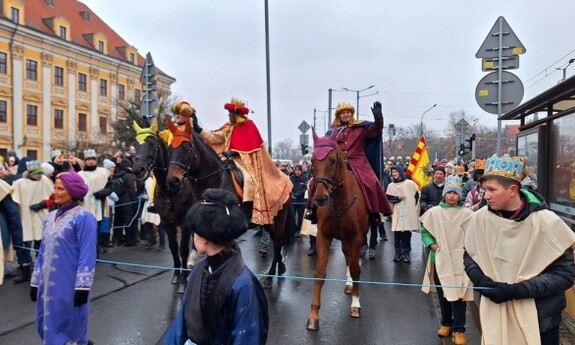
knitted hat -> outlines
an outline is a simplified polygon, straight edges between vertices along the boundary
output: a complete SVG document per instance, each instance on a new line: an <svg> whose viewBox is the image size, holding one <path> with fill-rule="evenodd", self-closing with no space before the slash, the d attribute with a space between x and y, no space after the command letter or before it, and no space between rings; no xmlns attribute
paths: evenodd
<svg viewBox="0 0 575 345"><path fill-rule="evenodd" d="M440 171L445 175L446 172L445 167L440 165L441 166L436 166L433 168L434 174L436 171Z"/></svg>
<svg viewBox="0 0 575 345"><path fill-rule="evenodd" d="M248 230L248 223L245 215L238 205L239 202L236 196L230 192L223 189L214 189L212 188L205 191L202 195L203 200L194 204L186 214L185 225L189 229L208 240L216 244L221 245L227 244L240 236Z"/></svg>
<svg viewBox="0 0 575 345"><path fill-rule="evenodd" d="M41 165L44 175L48 176L54 172L54 168L51 164L47 162L43 162Z"/></svg>
<svg viewBox="0 0 575 345"><path fill-rule="evenodd" d="M444 196L449 192L455 192L459 195L460 199L460 202L463 198L462 185L462 179L455 175L452 175L446 178L444 188L442 193L442 197L446 197Z"/></svg>
<svg viewBox="0 0 575 345"><path fill-rule="evenodd" d="M28 172L28 176L30 176L30 177L37 174L42 174L43 172L42 167L40 162L33 160L26 162L26 171Z"/></svg>
<svg viewBox="0 0 575 345"><path fill-rule="evenodd" d="M50 155L51 159L53 159L58 156L62 153L61 150L57 149L54 149L52 150Z"/></svg>
<svg viewBox="0 0 575 345"><path fill-rule="evenodd" d="M300 165L296 165L294 169L295 170L303 171L303 167Z"/></svg>
<svg viewBox="0 0 575 345"><path fill-rule="evenodd" d="M107 169L113 168L117 165L114 162L107 158L103 160L103 167Z"/></svg>

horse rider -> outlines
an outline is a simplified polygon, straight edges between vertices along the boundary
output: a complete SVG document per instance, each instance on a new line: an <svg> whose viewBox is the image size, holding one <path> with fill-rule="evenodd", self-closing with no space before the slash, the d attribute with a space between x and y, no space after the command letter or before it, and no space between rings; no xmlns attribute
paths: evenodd
<svg viewBox="0 0 575 345"><path fill-rule="evenodd" d="M175 117L175 125L180 129L184 129L187 118L191 117L195 117L196 111L194 107L190 103L186 101L183 101L176 103L172 106L171 110ZM160 136L169 146L171 142L173 137L172 132L168 129L167 129L160 132Z"/></svg>
<svg viewBox="0 0 575 345"><path fill-rule="evenodd" d="M370 164L366 151L374 152L373 146L380 145L383 126L383 116L381 102L375 102L372 111L374 118L374 122L364 121L354 119L355 108L349 103L343 102L336 107L335 116L331 127L336 127L337 133L337 144L344 151L348 163L362 190L370 218L370 224L375 227L380 221L380 212L387 216L393 213L387 198L383 187ZM305 218L317 223L316 207L314 203L315 184L311 184L308 192L307 211ZM374 154L382 157L382 151Z"/></svg>
<svg viewBox="0 0 575 345"><path fill-rule="evenodd" d="M291 196L292 184L288 176L282 173L275 165L254 122L247 117L249 111L244 102L238 99L232 98L231 102L225 104L224 108L228 111L229 121L215 131L203 130L199 125L196 117L192 115L193 128L196 133L219 154L228 159L232 159L236 166L242 171L244 180L242 202L251 204L251 222L260 225L273 224L274 218L282 208L284 204Z"/></svg>

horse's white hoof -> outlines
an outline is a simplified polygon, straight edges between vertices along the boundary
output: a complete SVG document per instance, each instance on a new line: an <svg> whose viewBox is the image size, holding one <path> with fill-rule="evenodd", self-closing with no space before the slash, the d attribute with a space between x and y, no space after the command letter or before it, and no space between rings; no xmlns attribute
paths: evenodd
<svg viewBox="0 0 575 345"><path fill-rule="evenodd" d="M359 307L350 307L350 316L356 318L360 318L361 316L361 308Z"/></svg>
<svg viewBox="0 0 575 345"><path fill-rule="evenodd" d="M353 285L345 285L345 291L344 289L345 294L350 294L352 293Z"/></svg>

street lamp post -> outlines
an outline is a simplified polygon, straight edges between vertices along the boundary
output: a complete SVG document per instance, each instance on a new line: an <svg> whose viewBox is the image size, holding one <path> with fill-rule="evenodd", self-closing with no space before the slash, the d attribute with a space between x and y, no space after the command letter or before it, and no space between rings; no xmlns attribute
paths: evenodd
<svg viewBox="0 0 575 345"><path fill-rule="evenodd" d="M569 66L575 62L575 58L571 58L573 59L570 59L565 67L561 68L555 68L558 70L562 70L562 79L557 83L559 84L566 80L566 71Z"/></svg>
<svg viewBox="0 0 575 345"><path fill-rule="evenodd" d="M342 87L343 90L356 93L356 109L357 117L359 120L359 105L360 93L367 90L372 88L376 86L374 85L370 85L370 86L363 89L357 90L350 89L345 87ZM373 94L378 94L378 92L377 92Z"/></svg>
<svg viewBox="0 0 575 345"><path fill-rule="evenodd" d="M429 108L425 111L424 112L421 117L420 124L420 135L423 136L423 121L424 115L438 105L436 104L435 104Z"/></svg>

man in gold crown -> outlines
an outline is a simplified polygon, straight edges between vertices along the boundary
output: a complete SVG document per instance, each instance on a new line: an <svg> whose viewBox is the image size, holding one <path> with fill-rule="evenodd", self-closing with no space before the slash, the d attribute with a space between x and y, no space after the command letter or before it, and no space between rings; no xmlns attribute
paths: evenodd
<svg viewBox="0 0 575 345"><path fill-rule="evenodd" d="M486 207L479 209L463 222L465 255L464 260L466 273L481 295L480 314L483 344L522 344L535 345L559 344L559 328L562 310L566 307L565 291L574 285L575 277L575 263L573 257L575 234L555 213L549 210L544 199L536 192L521 188L521 181L525 175L525 157L511 157L507 154L499 158L496 154L487 160L484 174L479 180L485 190Z"/></svg>
<svg viewBox="0 0 575 345"><path fill-rule="evenodd" d="M273 224L274 218L282 208L284 204L291 196L292 184L288 176L282 173L275 165L254 122L247 117L249 110L243 101L233 98L230 103L225 104L224 108L228 111L229 121L215 131L205 131L199 125L196 117L192 115L193 128L196 133L219 154L227 158L232 158L237 167L242 171L244 177L243 196L243 203L253 203L252 210L251 222L258 225Z"/></svg>
<svg viewBox="0 0 575 345"><path fill-rule="evenodd" d="M174 115L175 119L175 123L178 128L184 129L185 125L186 119L190 117L195 118L196 111L194 107L190 103L186 101L183 101L176 103L172 106L171 110ZM173 136L170 130L167 129L160 132L160 136L168 145L171 143Z"/></svg>
<svg viewBox="0 0 575 345"><path fill-rule="evenodd" d="M336 127L338 145L344 152L354 175L361 186L370 216L371 231L376 231L380 221L380 213L390 216L393 212L380 180L376 175L372 166L380 166L383 173L382 151L377 152L382 142L381 138L383 127L383 116L381 102L375 102L372 111L374 118L374 122L364 121L354 119L355 108L349 103L339 103L336 108L334 120L328 134ZM315 183L309 189L306 219L307 217L313 224L316 220L313 198L315 191ZM370 154L380 162L372 164L368 158Z"/></svg>

